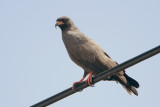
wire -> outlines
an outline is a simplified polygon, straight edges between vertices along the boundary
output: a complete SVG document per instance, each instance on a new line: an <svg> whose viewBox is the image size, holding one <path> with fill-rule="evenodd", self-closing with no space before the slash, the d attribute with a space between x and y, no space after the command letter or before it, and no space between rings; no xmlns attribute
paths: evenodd
<svg viewBox="0 0 160 107"><path fill-rule="evenodd" d="M157 54L160 53L160 45L156 47L139 55L129 60L124 62L113 68L105 71L94 77L93 78L93 84L94 84L100 81L117 73L123 70L140 62ZM56 102L68 96L80 91L81 90L82 90L87 87L88 87L88 84L84 82L82 83L77 87L76 86L76 90L72 90L72 88L69 88L61 92L46 99L36 104L31 106L32 107L44 107Z"/></svg>

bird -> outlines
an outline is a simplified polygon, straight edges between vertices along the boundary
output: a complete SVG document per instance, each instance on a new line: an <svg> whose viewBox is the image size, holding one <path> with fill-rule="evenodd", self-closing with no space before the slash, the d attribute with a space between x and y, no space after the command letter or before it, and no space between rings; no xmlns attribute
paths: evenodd
<svg viewBox="0 0 160 107"><path fill-rule="evenodd" d="M55 26L56 28L57 26L61 29L62 33L62 39L63 41L70 58L73 62L79 66L84 70L84 74L81 80L77 82L74 82L72 88L74 90L78 84L82 83L87 75L89 75L85 81L90 87L92 84L92 77L93 77L101 73L106 70L110 69L118 65L118 63L111 58L95 41L88 37L78 29L78 28L74 23L71 18L70 18L67 16L64 16L57 18ZM136 89L134 88L139 88L139 83L135 80L129 76L127 75L125 70L122 70L116 74L106 78L106 79L103 80L114 81L121 84L126 91L131 95L134 93L137 97L138 95L138 93Z"/></svg>

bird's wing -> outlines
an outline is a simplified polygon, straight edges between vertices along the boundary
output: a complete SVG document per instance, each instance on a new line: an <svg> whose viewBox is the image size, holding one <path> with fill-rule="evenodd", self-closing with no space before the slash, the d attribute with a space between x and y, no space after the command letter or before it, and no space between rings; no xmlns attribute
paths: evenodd
<svg viewBox="0 0 160 107"><path fill-rule="evenodd" d="M99 51L96 53L95 62L95 66L96 66L98 62L99 65L97 66L101 66L103 69L103 71L109 69L110 69L118 65L118 63L116 61L112 60L110 56L98 45L95 41L91 40L91 44L95 46L93 47L97 47L95 49ZM125 70L121 71L118 73L117 74L117 75L122 76L125 72Z"/></svg>
<svg viewBox="0 0 160 107"><path fill-rule="evenodd" d="M117 65L117 63L111 59L109 55L95 42L91 39L87 37L82 33L81 33L78 31L70 31L69 33L68 31L66 35L63 35L63 40L64 42L70 57L75 63L81 67L86 71L89 72L93 72L95 75L99 73L104 71L105 70L112 68Z"/></svg>

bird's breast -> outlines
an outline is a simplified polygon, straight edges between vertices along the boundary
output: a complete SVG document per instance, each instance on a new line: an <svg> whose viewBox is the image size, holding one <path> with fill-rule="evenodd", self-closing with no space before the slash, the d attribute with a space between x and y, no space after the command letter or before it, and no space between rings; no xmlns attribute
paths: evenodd
<svg viewBox="0 0 160 107"><path fill-rule="evenodd" d="M82 51L85 51L87 47L87 41L83 40L79 39L81 38L75 38L77 37L73 38L67 37L69 38L64 38L64 40L63 40L67 50L69 54L74 54L74 57L76 55L78 57L77 55L82 54Z"/></svg>
<svg viewBox="0 0 160 107"><path fill-rule="evenodd" d="M83 47L84 49L85 47L83 46L86 46L88 41L87 40L87 39L79 34L76 33L78 32L68 32L62 36L63 41L66 47L69 52L72 51L76 52L77 51L81 51Z"/></svg>
<svg viewBox="0 0 160 107"><path fill-rule="evenodd" d="M63 41L70 57L72 60L73 61L78 65L82 67L84 63L86 63L85 61L89 62L93 62L94 58L95 57L93 52L88 50L92 49L90 48L91 46L89 44L89 40L88 42L87 38L83 37L83 35L79 35L77 34L76 36L76 32L73 36L73 32L72 34L64 35L63 36Z"/></svg>

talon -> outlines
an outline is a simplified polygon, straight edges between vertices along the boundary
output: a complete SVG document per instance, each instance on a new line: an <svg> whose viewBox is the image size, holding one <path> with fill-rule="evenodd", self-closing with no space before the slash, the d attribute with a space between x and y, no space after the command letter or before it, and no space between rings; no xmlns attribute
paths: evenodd
<svg viewBox="0 0 160 107"><path fill-rule="evenodd" d="M92 73L91 71L87 80L84 82L88 83L89 86L93 85L92 84Z"/></svg>
<svg viewBox="0 0 160 107"><path fill-rule="evenodd" d="M77 85L83 82L84 81L81 81L73 83L72 89L74 90L76 86Z"/></svg>
<svg viewBox="0 0 160 107"><path fill-rule="evenodd" d="M75 85L79 84L77 83L79 82L77 82L73 83L72 91L73 90L75 89Z"/></svg>
<svg viewBox="0 0 160 107"><path fill-rule="evenodd" d="M73 83L72 90L74 90L76 86L77 85L81 83L82 83L85 78L84 76L80 81L76 82Z"/></svg>
<svg viewBox="0 0 160 107"><path fill-rule="evenodd" d="M89 86L91 86L93 81L92 80L92 72L90 72L89 76L85 82L88 83ZM78 84L82 83L85 78L87 75L85 75L80 81L76 82L73 83L72 90L74 90Z"/></svg>

